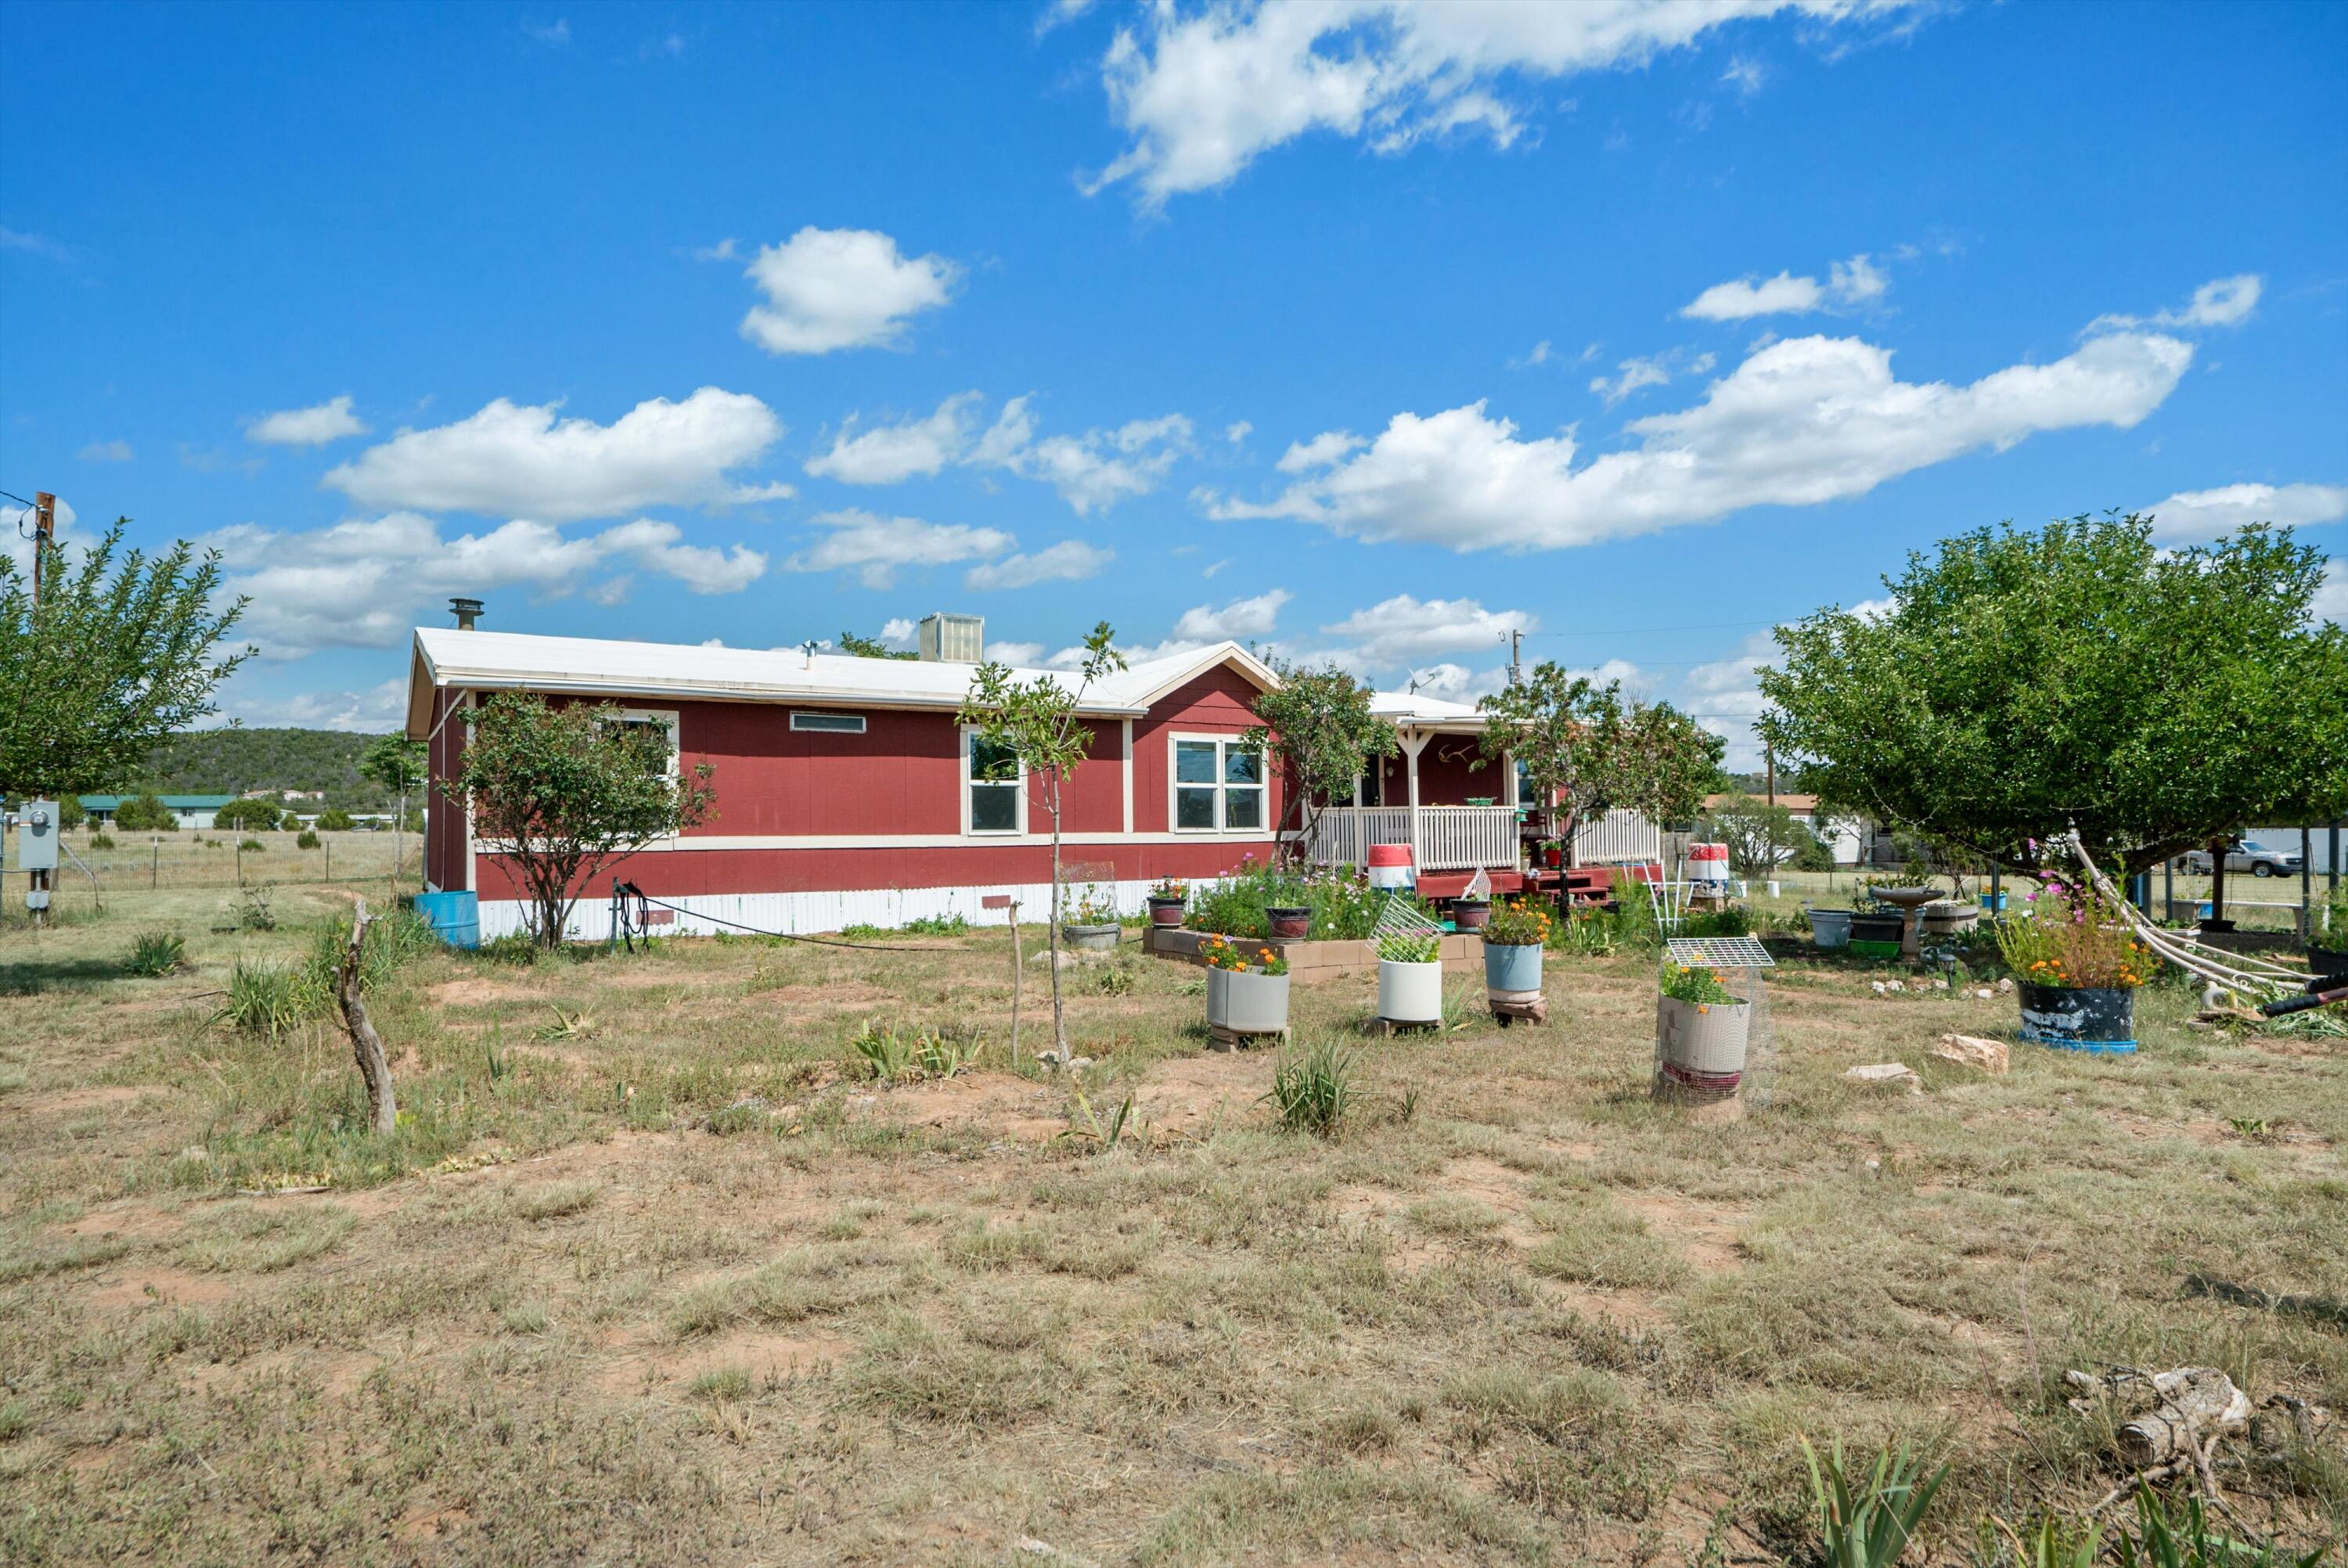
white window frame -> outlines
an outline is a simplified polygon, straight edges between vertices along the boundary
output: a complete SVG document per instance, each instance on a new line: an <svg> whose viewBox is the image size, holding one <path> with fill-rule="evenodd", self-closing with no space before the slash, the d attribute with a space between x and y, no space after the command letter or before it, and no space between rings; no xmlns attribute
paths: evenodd
<svg viewBox="0 0 2348 1568"><path fill-rule="evenodd" d="M1168 734L1166 820L1168 831L1187 835L1251 838L1272 837L1270 764L1267 752L1260 750L1262 779L1255 786L1231 786L1223 776L1226 746L1244 748L1242 735L1231 733L1174 733ZM1195 784L1182 784L1178 777L1179 745L1183 743L1213 743L1217 747L1216 807L1217 825L1210 827L1184 827L1179 825L1179 789L1210 787ZM1228 790L1231 787L1256 788L1262 798L1262 821L1257 826L1231 827L1223 825Z"/></svg>
<svg viewBox="0 0 2348 1568"><path fill-rule="evenodd" d="M669 743L664 776L673 783L681 778L681 728L680 711L672 709L623 708L616 715L623 722L639 722L659 723L666 730Z"/></svg>
<svg viewBox="0 0 2348 1568"><path fill-rule="evenodd" d="M1011 829L981 829L973 826L972 789L975 782L994 783L997 781L974 781L973 772L973 749L981 733L977 726L959 725L959 794L962 835L966 837L1005 839L1027 835L1028 775L1024 761L1018 762L1015 780L1000 782L1014 784L1017 823Z"/></svg>
<svg viewBox="0 0 2348 1568"><path fill-rule="evenodd" d="M788 727L792 733L821 733L862 735L868 733L868 722L865 714L828 711L795 710L790 712ZM845 724L838 723L801 724L802 718L829 721L848 721Z"/></svg>

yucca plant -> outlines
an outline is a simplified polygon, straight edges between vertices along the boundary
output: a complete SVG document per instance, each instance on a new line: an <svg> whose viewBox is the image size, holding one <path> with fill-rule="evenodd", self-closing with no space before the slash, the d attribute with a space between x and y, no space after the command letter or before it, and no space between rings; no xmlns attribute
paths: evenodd
<svg viewBox="0 0 2348 1568"><path fill-rule="evenodd" d="M1879 1454L1870 1474L1855 1491L1848 1473L1839 1440L1824 1463L1805 1438L1803 1447L1809 1467L1818 1541L1815 1559L1819 1568L1889 1568L1899 1561L1948 1471L1945 1465L1925 1477L1921 1461L1905 1447Z"/></svg>
<svg viewBox="0 0 2348 1568"><path fill-rule="evenodd" d="M214 1015L214 1021L227 1022L241 1030L273 1040L297 1030L306 1020L322 1010L326 999L306 969L286 965L239 960L231 971L226 999Z"/></svg>
<svg viewBox="0 0 2348 1568"><path fill-rule="evenodd" d="M1327 1040L1298 1050L1284 1050L1277 1064L1272 1088L1264 1098L1273 1104L1284 1127L1328 1138L1337 1132L1353 1102L1355 1056Z"/></svg>
<svg viewBox="0 0 2348 1568"><path fill-rule="evenodd" d="M870 1020L850 1043L873 1077L891 1083L919 1076L912 1043L901 1038L893 1025Z"/></svg>
<svg viewBox="0 0 2348 1568"><path fill-rule="evenodd" d="M173 973L186 966L186 941L179 932L145 932L137 937L124 964L125 969L136 975L158 977Z"/></svg>
<svg viewBox="0 0 2348 1568"><path fill-rule="evenodd" d="M942 1079L951 1078L972 1064L976 1053L963 1043L927 1029L917 1033L912 1048L913 1064L922 1074Z"/></svg>
<svg viewBox="0 0 2348 1568"><path fill-rule="evenodd" d="M2188 1494L2179 1512L2172 1513L2171 1504L2148 1486L2139 1484L2136 1498L2139 1533L2132 1533L2123 1525L2116 1532L2112 1548L2121 1568L2313 1568L2327 1558L2327 1549L2320 1548L2303 1555L2290 1552L2272 1541L2240 1540L2211 1532L2209 1517L2199 1496Z"/></svg>

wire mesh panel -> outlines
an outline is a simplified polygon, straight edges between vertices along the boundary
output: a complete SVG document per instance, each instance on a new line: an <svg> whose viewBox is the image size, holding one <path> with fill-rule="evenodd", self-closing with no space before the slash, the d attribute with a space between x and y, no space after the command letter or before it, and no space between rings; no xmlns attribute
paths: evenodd
<svg viewBox="0 0 2348 1568"><path fill-rule="evenodd" d="M1772 968L1775 960L1760 941L1750 936L1710 938L1671 938L1666 944L1667 958L1673 964L1690 966L1702 965L1716 970Z"/></svg>
<svg viewBox="0 0 2348 1568"><path fill-rule="evenodd" d="M1445 933L1442 926L1426 916L1411 898L1390 890L1367 941L1375 955L1389 937L1422 939L1428 938L1440 938Z"/></svg>

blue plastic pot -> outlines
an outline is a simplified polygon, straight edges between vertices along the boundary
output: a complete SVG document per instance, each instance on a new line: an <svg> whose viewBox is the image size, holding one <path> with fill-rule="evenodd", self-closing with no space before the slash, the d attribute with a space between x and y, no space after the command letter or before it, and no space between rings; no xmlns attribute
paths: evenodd
<svg viewBox="0 0 2348 1568"><path fill-rule="evenodd" d="M1997 893L1983 893L1978 896L1980 906L1984 911L1995 913L2005 911L2010 895L2001 891Z"/></svg>
<svg viewBox="0 0 2348 1568"><path fill-rule="evenodd" d="M1500 945L1487 943L1483 948L1488 990L1537 992L1541 989L1543 948L1538 945Z"/></svg>

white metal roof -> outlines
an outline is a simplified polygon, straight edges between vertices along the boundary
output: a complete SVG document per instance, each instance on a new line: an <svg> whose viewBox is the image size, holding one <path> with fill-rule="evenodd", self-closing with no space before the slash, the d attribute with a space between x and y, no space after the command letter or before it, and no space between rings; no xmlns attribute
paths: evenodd
<svg viewBox="0 0 2348 1568"><path fill-rule="evenodd" d="M1438 699L1414 692L1373 692L1372 712L1402 726L1464 728L1482 729L1487 722L1487 715L1472 705Z"/></svg>
<svg viewBox="0 0 2348 1568"><path fill-rule="evenodd" d="M485 690L516 689L611 697L819 702L874 707L953 709L961 704L978 666L966 662L874 659L790 649L764 650L548 636L448 628L417 628L415 636L407 699L408 733L419 739L429 729L429 692L438 686ZM1139 716L1162 697L1209 670L1229 663L1262 690L1279 684L1273 671L1235 642L1226 641L1142 662L1111 675L1087 691L1078 711L1098 716ZM1070 687L1077 678L1066 671L1020 669L1020 679L1048 673Z"/></svg>

